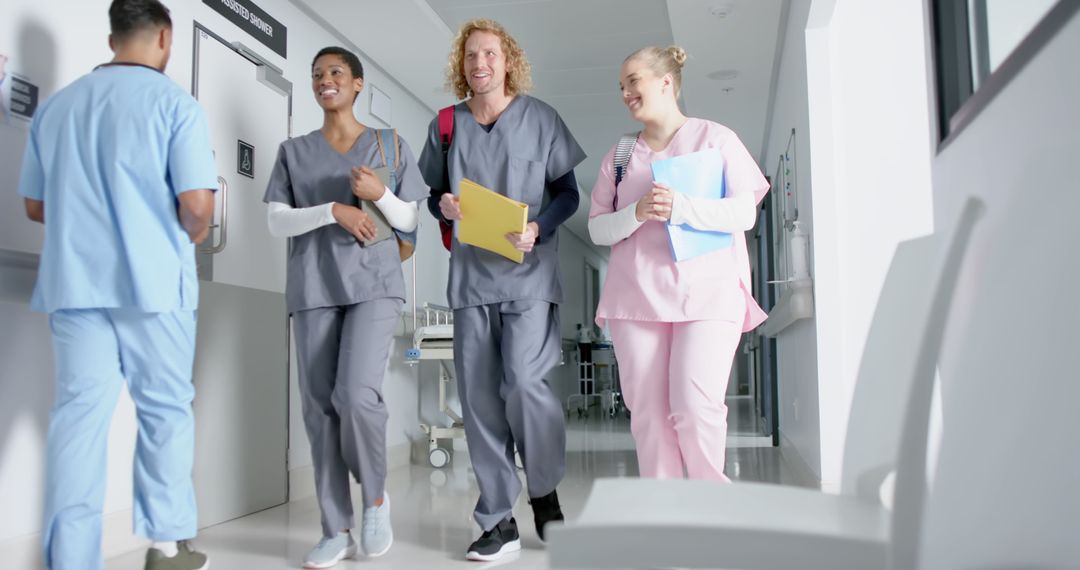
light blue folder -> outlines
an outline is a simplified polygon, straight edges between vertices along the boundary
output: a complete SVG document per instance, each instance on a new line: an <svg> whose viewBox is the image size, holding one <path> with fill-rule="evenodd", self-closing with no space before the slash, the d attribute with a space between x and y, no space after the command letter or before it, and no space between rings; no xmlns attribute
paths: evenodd
<svg viewBox="0 0 1080 570"><path fill-rule="evenodd" d="M654 180L666 184L676 192L695 197L717 199L725 197L726 191L723 170L725 161L719 149L709 149L653 162L651 166ZM682 261L732 246L733 240L731 233L695 229L686 224L674 225L669 222L667 227L672 253L676 262Z"/></svg>

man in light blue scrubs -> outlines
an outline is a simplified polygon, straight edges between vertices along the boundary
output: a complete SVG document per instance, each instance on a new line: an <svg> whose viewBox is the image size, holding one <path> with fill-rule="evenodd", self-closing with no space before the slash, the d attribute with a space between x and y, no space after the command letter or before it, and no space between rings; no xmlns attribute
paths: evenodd
<svg viewBox="0 0 1080 570"><path fill-rule="evenodd" d="M172 27L168 9L156 0L114 0L109 10L113 59L52 96L35 114L18 187L30 219L45 224L45 239L31 308L49 314L55 353L56 395L48 430L46 494L42 536L46 563L51 569L102 569L101 522L106 483L107 440L113 412L124 380L136 407L139 428L134 466L134 532L155 542L147 554L147 570L184 570L206 568L208 558L186 542L196 535L197 516L192 478L194 435L192 374L198 293L194 246L206 238L217 180L206 117L196 101L163 73L171 51Z"/></svg>

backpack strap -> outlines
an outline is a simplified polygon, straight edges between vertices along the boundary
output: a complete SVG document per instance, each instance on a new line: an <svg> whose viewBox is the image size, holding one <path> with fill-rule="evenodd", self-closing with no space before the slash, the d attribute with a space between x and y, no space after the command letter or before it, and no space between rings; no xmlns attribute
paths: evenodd
<svg viewBox="0 0 1080 570"><path fill-rule="evenodd" d="M438 114L438 126L442 151L444 156L448 153L449 147L453 139L454 121L454 114L455 106L451 105L440 110Z"/></svg>
<svg viewBox="0 0 1080 570"><path fill-rule="evenodd" d="M622 136L616 146L613 158L613 167L615 179L615 194L613 200L613 205L614 209L618 210L618 196L617 191L618 187L625 175L628 164L635 148L639 137L639 133L631 133Z"/></svg>
<svg viewBox="0 0 1080 570"><path fill-rule="evenodd" d="M438 125L440 144L443 158L444 186L444 190L451 191L450 187L448 167L448 154L453 137L455 104L441 109L438 113ZM450 251L452 247L453 225L439 219L440 232L443 244L447 251Z"/></svg>
<svg viewBox="0 0 1080 570"><path fill-rule="evenodd" d="M399 140L396 129L378 129L376 133L379 152L383 166L389 167L392 163L392 171L396 172L400 163ZM417 229L410 232L404 232L394 229L399 248L399 259L404 261L411 257L415 251L417 239Z"/></svg>
<svg viewBox="0 0 1080 570"><path fill-rule="evenodd" d="M392 137L392 143L390 147L393 159L389 162L393 164L393 170L396 172L400 165L400 144L398 134L396 129L391 129Z"/></svg>
<svg viewBox="0 0 1080 570"><path fill-rule="evenodd" d="M396 129L379 129L376 131L378 147L383 166L389 166L393 164L392 169L396 172L399 166L399 138ZM387 158L387 149L389 149L390 159Z"/></svg>

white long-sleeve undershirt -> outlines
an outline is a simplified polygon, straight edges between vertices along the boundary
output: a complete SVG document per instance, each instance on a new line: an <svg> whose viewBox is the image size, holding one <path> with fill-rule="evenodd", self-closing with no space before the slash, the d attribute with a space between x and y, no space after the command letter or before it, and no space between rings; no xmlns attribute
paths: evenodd
<svg viewBox="0 0 1080 570"><path fill-rule="evenodd" d="M336 223L332 210L334 202L311 207L295 208L281 202L269 202L267 216L269 231L274 237L293 237L309 232L326 225ZM418 221L416 204L403 201L387 189L379 200L373 201L391 226L400 231L409 232L416 228Z"/></svg>
<svg viewBox="0 0 1080 570"><path fill-rule="evenodd" d="M745 192L729 198L715 199L695 197L675 192L672 207L671 223L679 225L687 224L696 229L734 233L748 230L753 227L757 217L755 197L752 192ZM644 222L636 220L636 202L618 211L593 217L589 221L588 226L591 238L596 245L609 246L630 237Z"/></svg>
<svg viewBox="0 0 1080 570"><path fill-rule="evenodd" d="M623 209L610 213L598 215L589 219L588 226L591 239L596 245L605 246L611 246L627 238L635 232L644 222L638 221L636 217L636 203L632 203Z"/></svg>
<svg viewBox="0 0 1080 570"><path fill-rule="evenodd" d="M696 229L708 231L716 231L732 233L747 231L754 226L757 216L755 196L752 192L744 192L731 197L718 199L697 197L676 193L672 208L671 223L678 225L687 224Z"/></svg>

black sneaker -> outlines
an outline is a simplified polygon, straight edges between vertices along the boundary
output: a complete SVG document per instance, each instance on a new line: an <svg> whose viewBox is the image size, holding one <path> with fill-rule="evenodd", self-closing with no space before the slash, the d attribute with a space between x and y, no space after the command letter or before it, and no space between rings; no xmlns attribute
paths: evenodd
<svg viewBox="0 0 1080 570"><path fill-rule="evenodd" d="M542 542L545 540L545 527L549 522L558 521L564 521L564 516L561 510L556 490L542 497L535 498L531 498L529 502L532 506L537 533Z"/></svg>
<svg viewBox="0 0 1080 570"><path fill-rule="evenodd" d="M504 553L520 551L520 541L515 519L511 517L509 520L502 521L490 530L486 531L475 541L470 546L466 555L466 560L481 561L492 561L501 558Z"/></svg>

